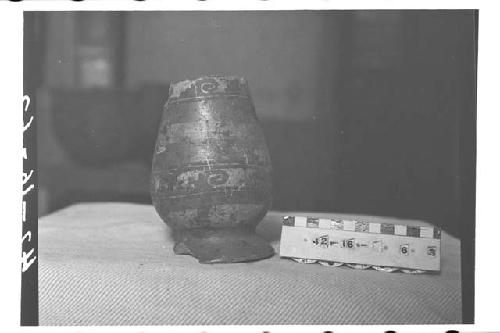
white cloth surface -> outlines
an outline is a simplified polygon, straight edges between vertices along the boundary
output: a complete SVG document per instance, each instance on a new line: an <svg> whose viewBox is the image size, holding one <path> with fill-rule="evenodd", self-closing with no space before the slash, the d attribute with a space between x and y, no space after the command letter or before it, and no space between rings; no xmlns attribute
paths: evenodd
<svg viewBox="0 0 500 333"><path fill-rule="evenodd" d="M39 219L39 325L208 325L241 324L253 325L286 324L448 324L461 323L460 241L442 232L441 273L416 275L352 269L347 267L327 267L316 264L301 264L276 256L259 262L231 264L199 264L194 257L174 254L170 229L159 219L152 206L126 203L90 203L74 205ZM268 240L278 254L282 215L294 215L325 216L373 222L385 222L412 225L427 225L422 222L379 217L339 214L324 214L270 211L259 225L257 232Z"/></svg>

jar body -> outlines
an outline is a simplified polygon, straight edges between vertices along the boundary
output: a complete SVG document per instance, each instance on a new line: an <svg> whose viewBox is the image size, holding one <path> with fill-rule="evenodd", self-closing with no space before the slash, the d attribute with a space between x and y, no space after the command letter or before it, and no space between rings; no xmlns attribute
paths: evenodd
<svg viewBox="0 0 500 333"><path fill-rule="evenodd" d="M164 108L154 152L151 181L151 193L154 206L163 221L180 234L196 229L198 234L205 229L247 229L250 233L264 217L272 202L272 166L264 135L258 121L246 81L242 79L231 77L204 77L196 80L180 82L171 86L168 100Z"/></svg>

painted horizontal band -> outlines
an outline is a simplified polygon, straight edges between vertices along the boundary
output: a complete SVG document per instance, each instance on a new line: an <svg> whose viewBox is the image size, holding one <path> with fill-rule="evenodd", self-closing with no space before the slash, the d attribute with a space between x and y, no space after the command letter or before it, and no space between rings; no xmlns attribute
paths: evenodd
<svg viewBox="0 0 500 333"><path fill-rule="evenodd" d="M246 95L227 93L214 93L216 94L204 95L181 98L170 98L167 102L165 106L186 102L189 102L199 100L216 99L221 97L236 98L250 99L250 96Z"/></svg>
<svg viewBox="0 0 500 333"><path fill-rule="evenodd" d="M267 184L271 184L271 175L263 169L257 168L204 168L202 169L189 170L180 172L172 172L154 173L152 179L154 191L165 192L171 197L179 195L186 195L204 192L220 191L231 192L238 190L256 191L260 188L265 188Z"/></svg>
<svg viewBox="0 0 500 333"><path fill-rule="evenodd" d="M160 131L164 137L159 137L158 141L157 152L161 146L168 148L169 144L184 143L188 143L196 145L216 145L225 146L233 145L246 146L265 145L264 136L260 133L256 126L251 126L240 122L236 123L208 121L198 121L196 122L189 122L175 123L164 126L165 128Z"/></svg>
<svg viewBox="0 0 500 333"><path fill-rule="evenodd" d="M271 188L267 187L259 190L251 191L247 190L243 191L239 190L228 191L220 190L216 190L207 192L184 195L172 196L164 192L153 192L153 201L167 211L175 211L188 209L192 208L209 207L222 204L268 204L271 200Z"/></svg>
<svg viewBox="0 0 500 333"><path fill-rule="evenodd" d="M189 98L201 96L208 96L222 94L249 95L248 85L245 79L236 77L216 76L208 76L190 80L184 80L171 84L169 91L169 100L172 100L180 98Z"/></svg>
<svg viewBox="0 0 500 333"><path fill-rule="evenodd" d="M271 167L267 164L250 164L234 162L221 162L209 161L209 163L203 161L201 162L191 163L178 168L174 168L159 170L153 170L152 175L160 175L172 173L177 173L194 170L216 170L230 168L237 168L258 169L262 168L266 170L270 171Z"/></svg>
<svg viewBox="0 0 500 333"><path fill-rule="evenodd" d="M187 99L176 103L167 103L164 108L164 120L169 124L190 122L207 121L205 120L226 122L231 121L235 123L244 123L249 124L253 123L257 124L257 119L254 107L250 100L245 98L240 98L240 96L227 95L217 98L207 97Z"/></svg>
<svg viewBox="0 0 500 333"><path fill-rule="evenodd" d="M199 145L188 143L176 143L165 146L164 150L157 152L154 156L153 161L154 169L160 170L163 169L172 169L181 168L186 165L192 165L196 163L206 164L209 168L212 164L227 163L236 163L254 165L270 165L270 156L265 146L261 145L254 145L253 147L240 145L218 145L214 144L206 145Z"/></svg>

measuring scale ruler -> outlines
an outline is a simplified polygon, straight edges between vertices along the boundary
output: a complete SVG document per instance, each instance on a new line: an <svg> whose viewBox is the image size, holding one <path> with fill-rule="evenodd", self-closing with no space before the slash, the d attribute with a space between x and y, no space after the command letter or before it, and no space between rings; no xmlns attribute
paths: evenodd
<svg viewBox="0 0 500 333"><path fill-rule="evenodd" d="M398 270L408 273L436 272L440 270L440 244L441 232L439 228L423 226L409 226L385 223L378 223L308 217L304 216L284 216L280 244L280 256L293 259L301 263L318 263L328 266L336 266L347 265L353 268L360 269L372 268L383 272L393 272Z"/></svg>

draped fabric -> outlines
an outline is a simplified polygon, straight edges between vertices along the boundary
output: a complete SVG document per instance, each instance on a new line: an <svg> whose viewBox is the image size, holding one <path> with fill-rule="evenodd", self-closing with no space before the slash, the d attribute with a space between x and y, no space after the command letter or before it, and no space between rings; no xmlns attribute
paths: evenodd
<svg viewBox="0 0 500 333"><path fill-rule="evenodd" d="M173 242L170 229L159 219L152 206L126 203L86 203L71 206L44 217L39 220L39 325L206 325L243 324L249 325L288 324L450 324L461 323L461 297L460 242L443 231L442 240L441 274L422 274L386 273L373 270L357 270L346 267L327 267L317 264L302 264L276 255L270 259L249 263L203 265L191 256L175 255L172 250ZM309 212L279 212L271 211L259 225L257 232L270 242L278 254L282 215L310 215L360 220L368 222L385 222L412 225L428 225L424 222L379 217L341 214L316 214Z"/></svg>

